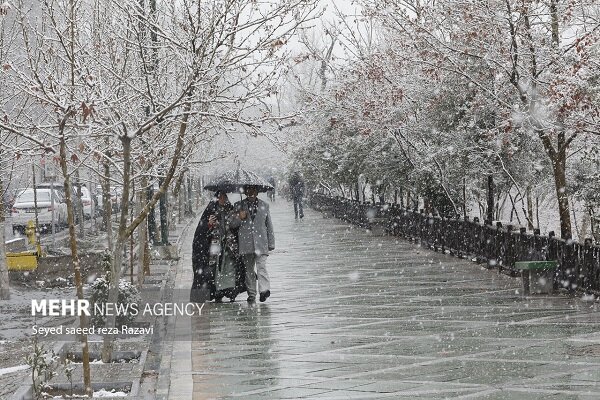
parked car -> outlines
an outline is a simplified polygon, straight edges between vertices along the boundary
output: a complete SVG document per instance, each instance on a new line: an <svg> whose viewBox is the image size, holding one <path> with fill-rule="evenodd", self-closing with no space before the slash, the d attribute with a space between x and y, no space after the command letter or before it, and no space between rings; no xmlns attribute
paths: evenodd
<svg viewBox="0 0 600 400"><path fill-rule="evenodd" d="M53 218L55 227L66 226L66 205L63 198L60 195L58 191L44 188L37 188L35 194L37 198L37 216L39 228L50 230L52 226ZM24 233L27 225L30 220L35 222L36 204L34 196L34 189L29 188L20 191L16 198L11 210L12 226L14 232L20 232Z"/></svg>
<svg viewBox="0 0 600 400"><path fill-rule="evenodd" d="M63 183L50 183L46 182L44 183L40 183L35 186L38 188L43 189L47 189L52 188L57 191L62 198L65 205L65 211L66 209L66 204L65 187ZM77 197L77 189L75 185L71 185L71 201L73 202L73 206L75 213L75 223L78 224L79 222L80 215L77 211L79 202L79 197ZM66 216L65 219L66 222Z"/></svg>
<svg viewBox="0 0 600 400"><path fill-rule="evenodd" d="M85 220L86 219L90 219L92 216L92 200L89 189L85 186L81 186L81 192L82 194L81 199L83 210ZM78 191L78 187L74 185L75 196L77 196Z"/></svg>
<svg viewBox="0 0 600 400"><path fill-rule="evenodd" d="M83 186L82 189L82 199L84 214L85 218L88 219L92 218L94 211L92 195L87 187Z"/></svg>
<svg viewBox="0 0 600 400"><path fill-rule="evenodd" d="M55 190L59 194L62 199L66 198L65 194L64 185L61 181L61 183L55 182L56 183L51 183L45 182L47 183L40 183L36 184L36 187L40 189L51 189Z"/></svg>

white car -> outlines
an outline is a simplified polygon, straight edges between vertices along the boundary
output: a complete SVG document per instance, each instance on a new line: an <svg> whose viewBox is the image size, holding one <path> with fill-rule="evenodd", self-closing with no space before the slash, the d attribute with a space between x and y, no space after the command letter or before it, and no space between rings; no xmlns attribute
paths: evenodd
<svg viewBox="0 0 600 400"><path fill-rule="evenodd" d="M51 230L53 220L55 227L66 225L66 205L56 190L44 188L36 188L37 204L37 218L40 230L44 228ZM30 220L35 223L36 217L36 211L34 194L34 190L30 188L19 191L11 210L11 215L13 232L24 232Z"/></svg>
<svg viewBox="0 0 600 400"><path fill-rule="evenodd" d="M92 200L91 195L89 189L85 186L81 186L81 205L83 209L84 219L90 219L92 215ZM73 197L72 199L74 203L74 209L76 213L76 217L78 217L77 212L77 207L78 193L79 185L73 185Z"/></svg>
<svg viewBox="0 0 600 400"><path fill-rule="evenodd" d="M81 195L81 200L85 219L90 219L92 216L92 199L88 188L82 185L81 189L82 197Z"/></svg>

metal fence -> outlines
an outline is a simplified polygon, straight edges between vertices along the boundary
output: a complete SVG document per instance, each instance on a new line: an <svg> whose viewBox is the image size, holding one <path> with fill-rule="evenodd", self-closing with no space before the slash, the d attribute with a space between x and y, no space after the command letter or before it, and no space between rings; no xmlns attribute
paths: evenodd
<svg viewBox="0 0 600 400"><path fill-rule="evenodd" d="M521 274L514 266L515 261L556 260L559 265L554 275L554 287L593 293L600 293L600 247L593 245L591 239L586 239L583 244L558 238L551 232L549 236L540 236L538 229L532 234L521 228L517 230L511 225L504 226L499 222L494 226L480 224L477 218L473 220L443 218L405 209L396 204L380 204L364 203L339 197L332 197L320 194L312 194L310 201L312 207L353 224L368 228L375 224L385 224L386 233L419 242L423 246L459 257L471 259L480 263L486 263L488 267L514 275Z"/></svg>

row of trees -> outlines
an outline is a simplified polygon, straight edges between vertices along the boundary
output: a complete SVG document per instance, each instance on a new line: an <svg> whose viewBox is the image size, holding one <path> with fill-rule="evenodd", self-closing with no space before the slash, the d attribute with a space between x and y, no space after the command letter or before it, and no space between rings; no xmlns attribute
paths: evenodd
<svg viewBox="0 0 600 400"><path fill-rule="evenodd" d="M143 221L160 198L174 183L178 191L184 174L207 157L200 152L201 145L217 135L243 130L262 135L275 117L266 101L275 90L286 41L297 28L315 16L315 1L300 0L256 2L252 0L184 0L175 2L155 0L55 0L34 1L16 0L3 6L0 57L0 129L3 158L38 160L43 156L59 165L67 197L69 231L78 298L83 298L77 243L74 228L73 200L70 196L74 173L83 166L90 168L103 185L104 201L109 201L109 184L123 187L115 237L109 234L112 259L109 302L117 302L119 280L123 272L122 248L138 228L141 248L146 238ZM113 345L110 334L105 341L103 359L109 362ZM134 197L139 205L130 220L129 201ZM91 391L89 369L85 367L85 389ZM146 189L158 181L159 189L148 196ZM84 367L87 363L87 339L83 336ZM8 293L8 279L1 281L5 297ZM115 324L114 316L107 320L108 327ZM111 206L105 202L104 211L109 212ZM82 316L81 326L88 324Z"/></svg>
<svg viewBox="0 0 600 400"><path fill-rule="evenodd" d="M350 27L351 18L347 16L328 29L325 43L310 42L304 57L299 57L290 74L299 94L298 98L310 111L301 128L308 138L296 146L295 163L314 186L339 194L360 198L366 181L376 196L392 195L412 207L417 198L421 198L426 208L446 216L467 215L472 203L491 210L505 195L523 225L533 228L534 198L550 191L555 197L562 238L573 236L571 211L573 199L584 202L589 210L596 210L600 204L599 184L600 164L600 50L600 7L592 0L567 1L495 0L484 1L424 0L363 0L361 15L352 17L360 23L360 28ZM308 80L301 72L311 60L316 79ZM489 185L495 190L495 198L488 206ZM330 54L333 44L339 50L337 59Z"/></svg>

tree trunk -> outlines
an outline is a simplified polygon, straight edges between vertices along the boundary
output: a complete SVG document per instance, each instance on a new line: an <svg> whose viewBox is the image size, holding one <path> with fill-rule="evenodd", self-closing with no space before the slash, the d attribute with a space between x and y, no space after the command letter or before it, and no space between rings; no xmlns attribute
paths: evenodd
<svg viewBox="0 0 600 400"><path fill-rule="evenodd" d="M539 221L539 196L536 196L536 227L538 230L540 226Z"/></svg>
<svg viewBox="0 0 600 400"><path fill-rule="evenodd" d="M360 201L362 202L366 202L366 196L365 194L368 182L368 179L365 179L364 183L362 184L361 197Z"/></svg>
<svg viewBox="0 0 600 400"><path fill-rule="evenodd" d="M169 231L168 226L167 203L167 190L161 194L159 202L160 227L161 239L161 244L167 246L165 245L169 245ZM163 186L164 178L160 177L159 180L159 186Z"/></svg>
<svg viewBox="0 0 600 400"><path fill-rule="evenodd" d="M531 186L528 186L526 190L527 204L527 209L528 219L527 217L528 225L528 230L532 231L534 229L533 220L533 203L531 193Z"/></svg>
<svg viewBox="0 0 600 400"><path fill-rule="evenodd" d="M561 231L561 237L564 239L572 239L572 230L571 223L569 202L566 181L566 155L565 151L560 151L555 154L554 160L552 160L555 184L556 193L558 201Z"/></svg>
<svg viewBox="0 0 600 400"><path fill-rule="evenodd" d="M429 215L432 211L431 203L428 197L424 197L424 210L425 214Z"/></svg>
<svg viewBox="0 0 600 400"><path fill-rule="evenodd" d="M64 183L65 196L67 208L67 220L69 231L69 238L72 260L77 297L80 300L84 300L82 279L81 275L74 221L75 216L74 211L72 195L72 188L68 171L67 164L66 144L64 134L64 130L66 118L60 124L59 128L61 132L60 139L60 162ZM87 334L80 334L82 353L83 373L85 394L91 397L93 393L91 385L91 378L89 362L89 350L87 338ZM84 330L88 325L87 317L84 312L79 317L80 327Z"/></svg>
<svg viewBox="0 0 600 400"><path fill-rule="evenodd" d="M77 193L76 191L77 199L76 203L77 205L77 211L79 218L80 223L79 226L79 237L84 239L85 235L85 229L84 225L85 217L84 209L82 201L82 194L80 178L79 169L75 170L75 175L77 187Z"/></svg>
<svg viewBox="0 0 600 400"><path fill-rule="evenodd" d="M464 220L467 220L468 217L467 212L467 205L466 186L466 178L463 178L463 202L463 216Z"/></svg>
<svg viewBox="0 0 600 400"><path fill-rule="evenodd" d="M134 246L134 235L132 234L129 238L129 255L130 277L130 281L131 285L134 285L134 264L135 258L134 251L135 253ZM134 216L134 211L139 211L135 209L138 207L132 205L132 206L129 212L130 222L132 224ZM134 195L136 191L135 184L135 180L131 180L131 191ZM134 176L135 174L133 163L132 162L131 169L131 176Z"/></svg>
<svg viewBox="0 0 600 400"><path fill-rule="evenodd" d="M402 185L399 189L399 194L400 204L401 208L404 208L404 201L403 194L403 190Z"/></svg>
<svg viewBox="0 0 600 400"><path fill-rule="evenodd" d="M104 176L101 183L103 196L103 207L104 211L103 218L103 225L106 230L107 234L107 248L112 250L112 200L110 190L110 165L108 161L104 160L103 164L104 168ZM106 152L106 157L110 158L111 154Z"/></svg>
<svg viewBox="0 0 600 400"><path fill-rule="evenodd" d="M338 182L338 187L340 191L341 195L342 198L346 198L346 195L343 187L341 183L340 185Z"/></svg>
<svg viewBox="0 0 600 400"><path fill-rule="evenodd" d="M564 130L559 131L557 137L557 148L554 147L550 139L543 130L538 129L537 133L541 139L547 154L552 164L556 192L558 204L561 229L561 236L564 240L572 238L571 222L567 187L566 182L566 152L570 142L574 136L566 140Z"/></svg>
<svg viewBox="0 0 600 400"><path fill-rule="evenodd" d="M157 241L156 221L155 214L155 210L153 206L147 216L147 226L149 237L149 241L153 246ZM147 188L146 198L149 199L153 198L154 194L153 185L154 184L150 183Z"/></svg>
<svg viewBox="0 0 600 400"><path fill-rule="evenodd" d="M183 222L185 202L185 197L187 192L185 185L186 180L185 179L185 175L182 171L179 176L177 180L173 189L173 195L175 198L175 202L177 205L177 223L181 223Z"/></svg>
<svg viewBox="0 0 600 400"><path fill-rule="evenodd" d="M120 137L122 145L123 155L123 191L121 197L121 206L117 237L112 250L113 257L111 265L110 283L107 304L117 304L118 300L119 287L119 283L122 271L123 249L127 239L125 232L127 225L129 198L131 167L131 138L126 135ZM109 363L112 357L112 353L114 348L114 339L113 335L105 335L103 339L102 360L105 363ZM111 328L115 327L116 323L116 316L113 312L106 317L106 327Z"/></svg>
<svg viewBox="0 0 600 400"><path fill-rule="evenodd" d="M510 221L512 224L513 220L513 216L515 216L519 225L521 225L521 222L518 211L516 207L516 195L514 199L509 190L508 194L507 192L509 198L511 202L511 210ZM527 215L525 215L525 218L527 218Z"/></svg>
<svg viewBox="0 0 600 400"><path fill-rule="evenodd" d="M127 204L126 200L121 213L119 231L113 252L114 258L111 264L111 270L112 274L108 296L108 303L117 303L118 297L118 284L121 274L122 248L126 240L137 227L140 223L144 222L151 209L158 201L161 195L165 193L176 171L183 147L184 139L187 128L191 106L191 102L186 102L183 107L183 116L180 125L175 150L171 159L171 164L164 180L157 193L146 203L141 212L133 221L129 226L126 226L127 218ZM129 199L129 187L128 183L130 179L131 147L131 138L122 135L121 139L123 146L123 160L124 172L123 179L124 185L122 199ZM103 343L102 354L102 360L110 360L114 346L114 335L105 335ZM116 317L114 314L107 317L106 327L115 328Z"/></svg>
<svg viewBox="0 0 600 400"><path fill-rule="evenodd" d="M590 218L584 215L582 218L581 230L579 236L578 234L579 240L580 242L591 236L588 233ZM585 209L589 209L590 208L586 205ZM576 218L575 216L574 214L574 218Z"/></svg>
<svg viewBox="0 0 600 400"><path fill-rule="evenodd" d="M493 220L494 202L495 204L494 197L494 184L492 175L488 175L487 192L487 199L486 222L487 225L491 225Z"/></svg>
<svg viewBox="0 0 600 400"><path fill-rule="evenodd" d="M187 191L186 212L185 216L192 216L193 214L193 183L194 181L188 173L187 183L188 182L187 187Z"/></svg>
<svg viewBox="0 0 600 400"><path fill-rule="evenodd" d="M185 212L185 199L187 191L187 189L184 184L181 191L181 188L177 193L176 197L178 206L178 221L176 221L180 224L183 223Z"/></svg>
<svg viewBox="0 0 600 400"><path fill-rule="evenodd" d="M146 255L148 243L147 236L147 224L140 224L138 231L138 244L139 248L138 269L138 285L140 288L144 281ZM135 211L138 216L143 206L146 202L146 194L147 178L143 177L137 196L138 198L137 205L138 203L138 209Z"/></svg>
<svg viewBox="0 0 600 400"><path fill-rule="evenodd" d="M9 300L10 296L9 277L7 264L5 244L5 230L4 199L4 190L2 181L0 179L0 300Z"/></svg>

